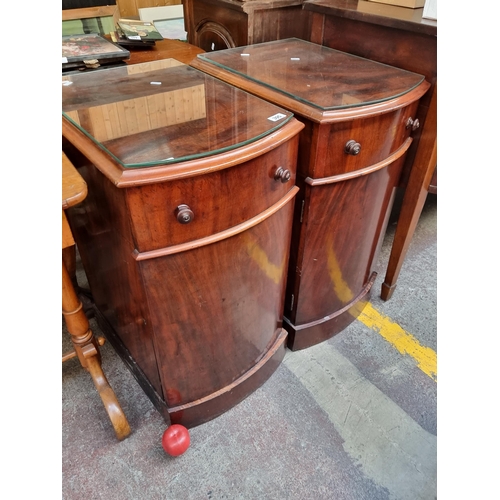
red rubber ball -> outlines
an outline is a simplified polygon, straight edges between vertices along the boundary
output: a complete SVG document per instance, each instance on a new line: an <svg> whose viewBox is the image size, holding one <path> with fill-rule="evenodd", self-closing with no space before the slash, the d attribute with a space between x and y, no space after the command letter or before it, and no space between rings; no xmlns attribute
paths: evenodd
<svg viewBox="0 0 500 500"><path fill-rule="evenodd" d="M179 424L173 424L164 431L162 438L162 445L165 452L171 456L178 456L183 454L188 448L190 444L190 436L187 428Z"/></svg>

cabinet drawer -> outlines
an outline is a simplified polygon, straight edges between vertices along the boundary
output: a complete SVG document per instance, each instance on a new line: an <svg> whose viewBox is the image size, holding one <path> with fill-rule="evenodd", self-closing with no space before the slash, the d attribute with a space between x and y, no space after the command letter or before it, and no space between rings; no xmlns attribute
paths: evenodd
<svg viewBox="0 0 500 500"><path fill-rule="evenodd" d="M313 134L318 134L318 140L311 143L317 144L317 148L311 152L312 154L308 172L303 172L308 176L316 179L344 173L353 172L368 167L385 159L399 148L412 133L412 127L407 125L409 119L415 120L418 102L404 108L371 118L361 119L330 124L313 125ZM346 150L351 146L351 154ZM359 152L356 151L359 144Z"/></svg>
<svg viewBox="0 0 500 500"><path fill-rule="evenodd" d="M256 158L232 167L207 174L166 182L128 189L127 194L136 249L141 252L159 249L207 237L240 224L264 211L284 197L295 184L298 135L280 146ZM283 177L277 177L281 171Z"/></svg>

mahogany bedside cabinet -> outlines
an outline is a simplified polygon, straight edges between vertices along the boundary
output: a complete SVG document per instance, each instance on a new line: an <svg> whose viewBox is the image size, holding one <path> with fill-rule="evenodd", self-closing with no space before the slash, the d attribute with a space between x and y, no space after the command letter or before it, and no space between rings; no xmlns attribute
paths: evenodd
<svg viewBox="0 0 500 500"><path fill-rule="evenodd" d="M293 38L200 54L189 64L220 79L289 110L305 125L300 135L296 185L301 188L296 201L286 296L284 325L289 333L288 344L292 350L302 349L326 340L341 331L357 317L367 302L376 274L373 270L386 228L405 155L412 141L411 134L419 125L416 116L419 100L430 87L423 76L299 39Z"/></svg>
<svg viewBox="0 0 500 500"><path fill-rule="evenodd" d="M159 65L140 64L63 77L63 112L62 125L65 151L88 185L90 193L83 202L68 213L95 304L96 320L166 422L192 427L211 420L241 401L269 378L284 357L287 333L283 326L283 309L296 187L295 182L299 134L303 126L292 113L169 58Z"/></svg>
<svg viewBox="0 0 500 500"><path fill-rule="evenodd" d="M428 192L437 194L436 158L437 152L437 45L438 37L437 20L425 17L423 8L413 9L364 0L303 0L303 14L307 16L308 36L292 35L326 46L423 75L431 87L420 101L417 116L421 126L414 135L414 140L406 156L399 188L405 188L385 277L381 287L381 298L389 301L397 286L397 280Z"/></svg>

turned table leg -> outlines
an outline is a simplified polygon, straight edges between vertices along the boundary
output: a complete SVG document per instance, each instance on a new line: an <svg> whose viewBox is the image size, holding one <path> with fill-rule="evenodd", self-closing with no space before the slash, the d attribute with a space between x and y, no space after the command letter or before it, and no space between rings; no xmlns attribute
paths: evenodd
<svg viewBox="0 0 500 500"><path fill-rule="evenodd" d="M83 310L83 306L75 291L63 258L62 269L62 310L68 330L70 334L74 349L74 353L63 357L63 361L72 357L77 356L81 364L90 374L110 419L118 439L123 439L129 435L131 430L127 420L114 392L108 382L101 367L101 360L98 340L94 335L90 327L88 319Z"/></svg>

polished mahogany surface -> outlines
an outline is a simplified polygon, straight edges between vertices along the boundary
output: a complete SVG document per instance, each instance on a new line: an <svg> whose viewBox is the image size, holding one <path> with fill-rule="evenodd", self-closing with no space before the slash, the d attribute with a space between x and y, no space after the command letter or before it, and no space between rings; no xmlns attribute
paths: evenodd
<svg viewBox="0 0 500 500"><path fill-rule="evenodd" d="M200 48L183 41L171 39L165 39L163 40L157 40L154 46L147 49L130 50L130 57L126 62L129 64L136 64L172 58L187 65L198 54L204 51Z"/></svg>
<svg viewBox="0 0 500 500"><path fill-rule="evenodd" d="M198 59L210 62L226 70L237 74L269 87L275 91L286 94L296 100L324 110L350 108L383 102L394 98L413 89L423 81L423 76L345 53L299 39L286 39L282 40L197 55Z"/></svg>
<svg viewBox="0 0 500 500"><path fill-rule="evenodd" d="M152 69L150 64L134 65L63 77L62 97L63 115L94 140L96 144L126 168L165 165L215 154L240 147L271 133L291 118L292 114L266 102L248 95L183 64L171 59L162 62L163 67ZM137 147L131 137L141 142L141 148Z"/></svg>
<svg viewBox="0 0 500 500"><path fill-rule="evenodd" d="M292 37L306 38L308 26L302 15L302 0L183 0L186 29L190 43L208 52L239 46Z"/></svg>
<svg viewBox="0 0 500 500"><path fill-rule="evenodd" d="M421 98L416 117L421 126L413 135L414 140L408 152L399 184L405 191L388 266L386 277L382 286L381 296L385 301L390 298L396 287L397 278L403 262L428 191L436 190L437 186L429 190L429 180L436 168L437 146L436 106L437 94L437 21L423 18L423 9L408 9L359 0L304 0L304 13L309 14L309 31L308 40L339 50L344 51L424 75L426 80L431 86L428 92Z"/></svg>
<svg viewBox="0 0 500 500"><path fill-rule="evenodd" d="M394 109L415 96L421 97L424 79L422 76L325 47L298 39L293 38L197 55L199 56L191 61L192 66L287 109L298 115L319 123L329 123L351 120L355 118L379 115ZM356 74L345 71L347 65L362 72ZM409 84L405 92L400 80ZM384 85L379 84L385 77L389 78ZM256 63L240 61L248 58ZM322 85L314 84L317 79ZM325 61L332 65L329 69ZM281 71L274 71L275 66Z"/></svg>
<svg viewBox="0 0 500 500"><path fill-rule="evenodd" d="M295 37L423 75L432 88L421 98L416 118L422 126L412 134L414 140L407 153L399 183L406 191L400 220L398 224L386 280L382 289L382 299L387 300L387 285L393 292L400 267L413 233L413 226L421 211L423 198L416 195L423 189L427 191L426 179L435 169L433 148L429 141L420 141L424 135L436 138L437 132L432 119L426 120L433 96L436 92L437 68L437 20L424 18L424 8L413 9L363 0L282 0L269 2L265 0L185 0L185 17L191 43L209 52L235 47ZM274 100L289 109L296 109L297 102L280 100L275 95ZM303 109L295 112L314 120L325 119ZM262 96L258 88L251 88L252 92ZM224 81L231 81L231 77L225 74ZM190 64L197 66L198 61L194 60ZM408 179L413 168L412 181ZM438 186L430 188L431 192L436 190Z"/></svg>
<svg viewBox="0 0 500 500"><path fill-rule="evenodd" d="M294 200L299 188L295 186L299 131L304 127L291 113L190 68L178 66L161 70L149 65L138 68L130 65L125 71L101 70L99 86L93 74L74 81L91 83L64 100L63 126L64 150L88 185L88 197L68 214L95 302L96 316L102 328L166 421L175 422L191 427L210 420L238 403L263 383L274 372L284 356L287 333L282 327L285 285L289 256ZM169 103L176 108L163 109L164 96L151 82L163 81L169 92L179 92ZM92 111L116 103L94 121ZM204 116L192 116L193 99ZM113 74L118 76L110 90L104 84ZM165 113L174 123L160 121ZM114 111L122 119L108 120ZM193 86L202 88L204 93L191 91ZM168 152L174 160L162 159Z"/></svg>
<svg viewBox="0 0 500 500"><path fill-rule="evenodd" d="M373 270L384 234L405 157L412 143L412 133L419 128L416 116L419 100L430 87L423 76L298 39L288 39L198 55L190 64L210 74L292 111L305 124L300 136L297 184L300 190L296 200L285 304L285 327L289 334L288 346L294 350L305 348L327 339L341 331L359 315L367 301L376 276Z"/></svg>
<svg viewBox="0 0 500 500"><path fill-rule="evenodd" d="M413 9L363 0L304 0L303 9L306 11L331 14L336 16L378 25L435 36L437 32L437 24L436 20L428 19L423 16L424 8Z"/></svg>

